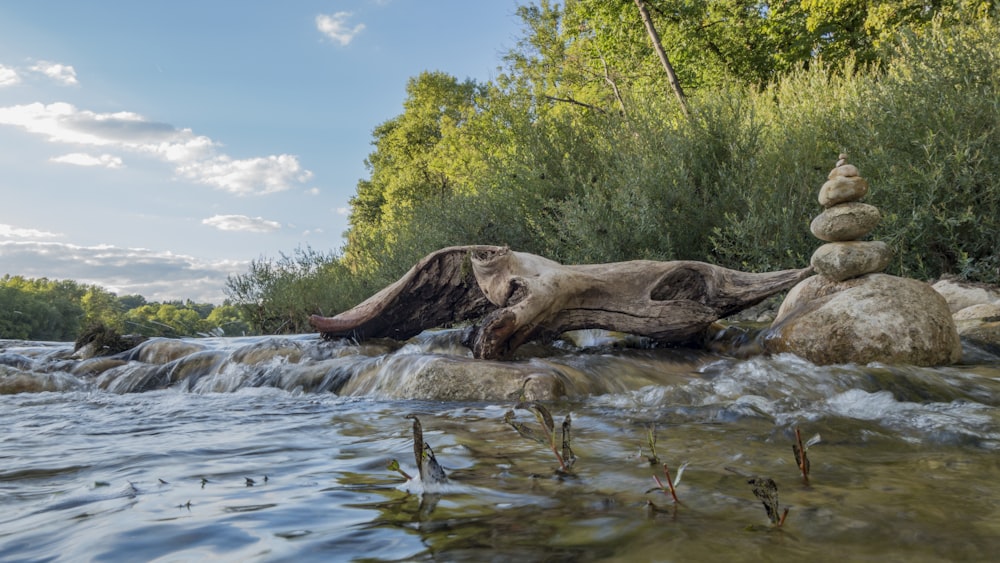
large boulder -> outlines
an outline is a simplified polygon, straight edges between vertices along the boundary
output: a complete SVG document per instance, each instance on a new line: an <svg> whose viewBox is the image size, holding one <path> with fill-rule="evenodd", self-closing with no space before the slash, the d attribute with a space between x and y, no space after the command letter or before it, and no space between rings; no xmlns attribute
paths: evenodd
<svg viewBox="0 0 1000 563"><path fill-rule="evenodd" d="M962 352L958 334L947 303L928 283L877 273L837 282L821 275L810 277L793 288L784 301L772 326L772 334L765 340L765 350L772 353L791 352L818 364L854 363L863 364L874 362L928 366L952 364L960 360Z"/></svg>

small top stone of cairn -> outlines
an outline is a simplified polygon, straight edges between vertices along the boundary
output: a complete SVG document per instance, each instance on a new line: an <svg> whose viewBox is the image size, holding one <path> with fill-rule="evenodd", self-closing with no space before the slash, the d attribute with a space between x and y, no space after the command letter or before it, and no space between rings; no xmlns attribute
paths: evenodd
<svg viewBox="0 0 1000 563"><path fill-rule="evenodd" d="M891 259L891 253L886 244L880 241L865 241L861 240L875 228L881 219L880 211L874 206L859 202L869 191L868 181L860 176L857 167L847 162L847 155L842 153L819 192L819 202L825 210L813 220L810 227L812 234L827 243L815 251L810 261L818 273L835 281L841 281L871 273L881 272L887 267Z"/></svg>

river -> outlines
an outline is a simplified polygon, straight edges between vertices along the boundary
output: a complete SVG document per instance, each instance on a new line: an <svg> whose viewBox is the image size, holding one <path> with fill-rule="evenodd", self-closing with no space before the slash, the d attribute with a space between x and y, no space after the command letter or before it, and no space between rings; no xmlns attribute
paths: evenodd
<svg viewBox="0 0 1000 563"><path fill-rule="evenodd" d="M150 341L144 351L106 360L72 360L72 343L0 341L0 561L988 561L1000 551L1000 358L967 348L963 365L937 368L873 365L817 366L791 355L741 358L705 351L619 348L595 340L588 348L566 344L504 365L472 360L449 330L424 334L404 346L325 342L314 335ZM552 448L521 436L504 418L530 390L524 379L534 377L561 395L542 402L559 426L569 414L575 464L564 473ZM409 414L419 418L426 442L449 478L446 483L421 483L387 467L394 458L407 475L418 475ZM774 524L750 482L767 483L775 484L781 525ZM467 378L475 384L435 396L414 382L430 379L441 389ZM804 477L793 452L797 430L807 448L809 475ZM521 425L543 433L528 404L513 412ZM679 503L653 479L667 485L663 463L674 478L685 467L675 489ZM513 389L492 386L496 380L515 382ZM650 436L660 463L651 464Z"/></svg>

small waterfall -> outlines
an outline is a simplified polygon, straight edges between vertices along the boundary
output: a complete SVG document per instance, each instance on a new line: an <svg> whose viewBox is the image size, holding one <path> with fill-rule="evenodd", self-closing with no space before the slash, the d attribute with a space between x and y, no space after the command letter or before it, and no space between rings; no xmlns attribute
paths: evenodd
<svg viewBox="0 0 1000 563"><path fill-rule="evenodd" d="M348 341L325 341L314 335L188 339L154 338L118 355L76 360L69 345L53 346L8 343L1 351L0 368L13 373L4 377L6 392L55 391L73 388L93 388L120 394L170 388L191 393L225 393L253 387L272 387L299 393L327 393L378 398L481 401L575 397L618 392L690 375L694 368L711 357L704 353L676 350L628 349L627 337L590 331L576 336L580 344L597 347L581 348L566 340L551 347L533 346L525 347L534 357L509 362L473 360L470 350L463 345L464 330L426 331L406 342L374 341L359 344Z"/></svg>

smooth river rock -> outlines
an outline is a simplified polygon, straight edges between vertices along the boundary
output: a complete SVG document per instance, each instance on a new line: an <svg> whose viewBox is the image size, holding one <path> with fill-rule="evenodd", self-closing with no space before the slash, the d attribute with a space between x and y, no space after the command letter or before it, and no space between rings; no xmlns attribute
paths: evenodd
<svg viewBox="0 0 1000 563"><path fill-rule="evenodd" d="M882 274L871 274L841 282L833 281L823 276L814 276L803 281L791 290L780 308L772 327L773 334L765 340L765 350L771 353L791 352L820 365L847 363L867 364L873 362L927 366L953 364L961 359L962 349L956 327L944 298L925 282Z"/></svg>
<svg viewBox="0 0 1000 563"><path fill-rule="evenodd" d="M886 268L891 260L892 254L888 246L883 241L851 241L827 243L818 248L812 255L811 264L818 273L834 281L841 281L867 274L880 272Z"/></svg>
<svg viewBox="0 0 1000 563"><path fill-rule="evenodd" d="M985 303L973 305L960 310L953 315L959 335L963 339L995 355L1000 355L1000 302L996 303Z"/></svg>
<svg viewBox="0 0 1000 563"><path fill-rule="evenodd" d="M554 400L567 395L565 378L558 369L541 363L530 363L475 360L442 356L429 356L415 363L406 358L391 358L389 362L397 361L399 365L394 369L356 375L337 394L352 396L367 395L398 398L442 401L479 401L516 400L520 397L526 400Z"/></svg>
<svg viewBox="0 0 1000 563"><path fill-rule="evenodd" d="M933 284L934 289L943 295L953 313L974 305L995 303L1000 304L1000 287L984 284L968 282L957 279L946 278L940 280Z"/></svg>
<svg viewBox="0 0 1000 563"><path fill-rule="evenodd" d="M881 216L877 207L862 203L852 202L838 205L829 208L813 219L810 228L812 234L818 238L827 242L852 241L860 239L872 231L879 223Z"/></svg>
<svg viewBox="0 0 1000 563"><path fill-rule="evenodd" d="M847 154L841 154L836 166L832 169L828 175L828 179L833 179L837 177L859 177L859 171L857 167L851 164L846 163Z"/></svg>
<svg viewBox="0 0 1000 563"><path fill-rule="evenodd" d="M833 176L826 182L822 185L819 194L819 202L825 209L839 204L857 201L864 197L868 193L869 187L867 180L859 176L849 177L839 176ZM845 165L834 170L831 174L841 168L845 168L849 167L857 171L852 165Z"/></svg>

